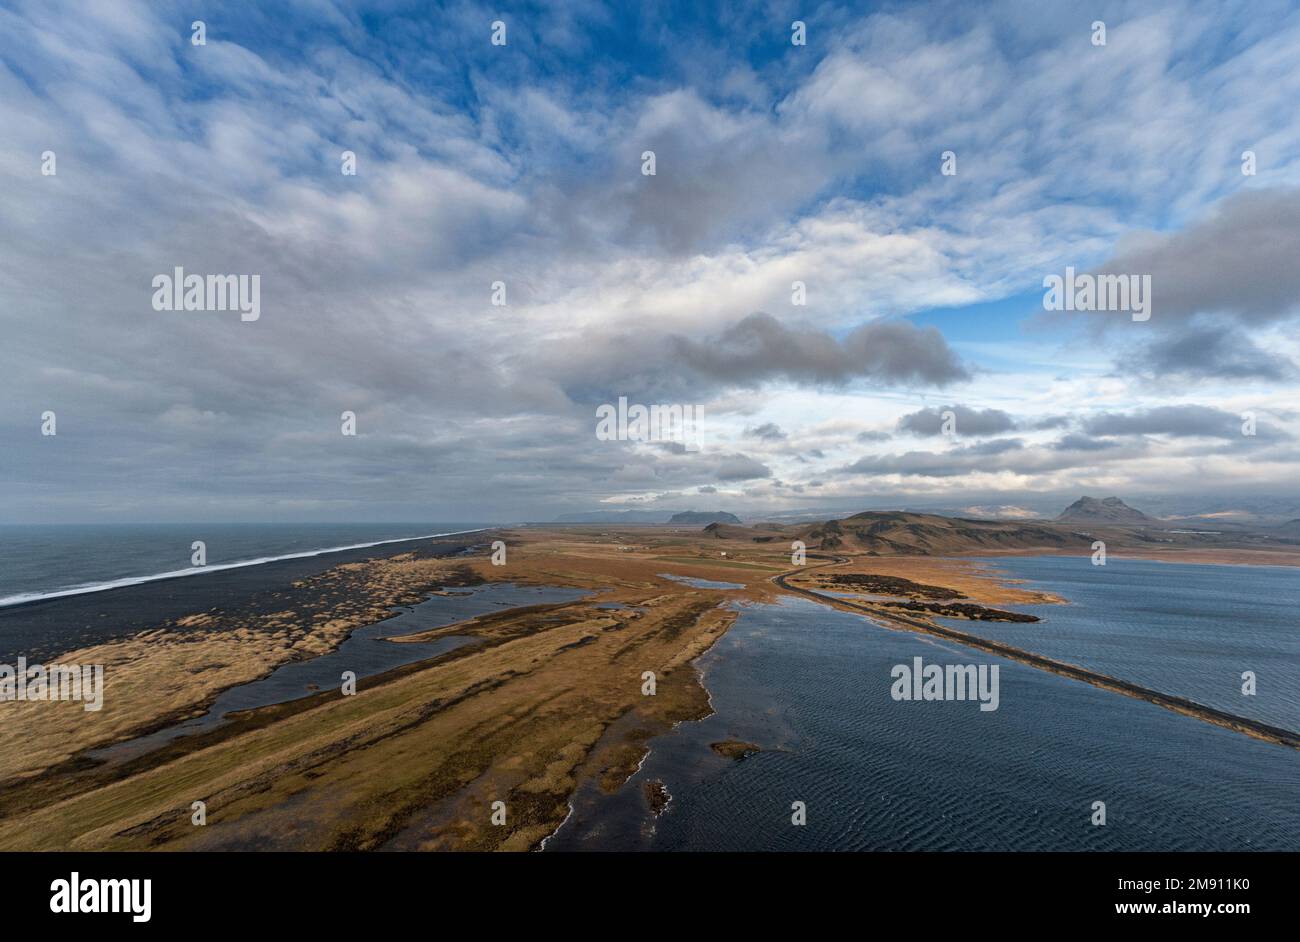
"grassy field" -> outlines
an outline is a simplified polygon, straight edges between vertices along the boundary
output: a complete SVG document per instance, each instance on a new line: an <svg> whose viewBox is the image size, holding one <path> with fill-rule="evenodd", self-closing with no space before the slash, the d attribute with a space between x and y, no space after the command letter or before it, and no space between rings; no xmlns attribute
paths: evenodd
<svg viewBox="0 0 1300 942"><path fill-rule="evenodd" d="M788 567L738 561L719 557L685 556L660 556L655 558L668 562L734 569L744 569L768 572L779 572Z"/></svg>

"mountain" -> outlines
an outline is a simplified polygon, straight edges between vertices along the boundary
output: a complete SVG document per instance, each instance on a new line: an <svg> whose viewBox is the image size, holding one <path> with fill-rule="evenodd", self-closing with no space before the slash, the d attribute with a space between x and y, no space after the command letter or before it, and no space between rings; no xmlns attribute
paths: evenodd
<svg viewBox="0 0 1300 942"><path fill-rule="evenodd" d="M669 524L711 524L718 523L739 525L742 521L734 515L726 512L702 512L688 511L674 514L668 521Z"/></svg>
<svg viewBox="0 0 1300 942"><path fill-rule="evenodd" d="M881 555L943 555L995 550L1034 548L1080 548L1088 542L1080 535L1050 524L981 520L904 512L864 512L839 520L832 520L800 530L797 535L809 548L838 549Z"/></svg>
<svg viewBox="0 0 1300 942"><path fill-rule="evenodd" d="M1295 519L1275 528L1274 532L1284 537L1300 537L1300 519Z"/></svg>
<svg viewBox="0 0 1300 942"><path fill-rule="evenodd" d="M1159 523L1155 519L1127 505L1117 497L1108 497L1100 500L1086 496L1077 500L1062 512L1056 519L1073 523L1102 524L1148 524Z"/></svg>

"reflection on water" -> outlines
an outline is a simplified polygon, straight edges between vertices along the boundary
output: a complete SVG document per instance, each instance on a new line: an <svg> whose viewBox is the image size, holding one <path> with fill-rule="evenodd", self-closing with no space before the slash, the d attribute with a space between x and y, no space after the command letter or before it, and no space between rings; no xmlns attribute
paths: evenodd
<svg viewBox="0 0 1300 942"><path fill-rule="evenodd" d="M743 589L746 585L735 583L709 580L693 577L683 576L665 573L657 573L659 577L698 588L715 589Z"/></svg>

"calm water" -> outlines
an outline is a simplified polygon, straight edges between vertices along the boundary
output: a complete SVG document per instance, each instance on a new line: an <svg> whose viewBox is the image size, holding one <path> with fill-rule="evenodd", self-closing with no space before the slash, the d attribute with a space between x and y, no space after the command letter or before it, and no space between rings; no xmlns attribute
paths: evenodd
<svg viewBox="0 0 1300 942"><path fill-rule="evenodd" d="M864 619L796 597L774 604L741 606L738 622L700 662L716 713L654 739L642 769L613 797L588 788L574 797L574 812L546 849L763 850L1189 850L1300 849L1300 754L1084 684L933 639L876 627ZM891 668L919 655L928 663L1000 665L1000 709L982 713L975 702L895 702L890 698ZM726 738L755 742L766 751L739 761L717 757L708 745ZM662 780L673 798L657 820L647 811L642 785ZM1104 828L1090 825L1091 804L1105 800L1109 820ZM793 801L806 802L807 825L790 824Z"/></svg>
<svg viewBox="0 0 1300 942"><path fill-rule="evenodd" d="M191 566L192 542L203 541L206 548L207 572L222 571L222 567L252 564L328 550L480 528L482 524L464 523L360 524L157 524L45 526L39 525L0 525L0 607L43 598L137 584L161 577L202 574L206 570Z"/></svg>
<svg viewBox="0 0 1300 942"><path fill-rule="evenodd" d="M1026 587L1048 591L1070 600L1068 605L1014 606L1044 619L1038 624L992 623L939 619L952 627L1082 666L1240 715L1300 732L1300 568L1197 565L1111 558L1105 566L1093 566L1088 557L993 558L980 561L1026 582ZM1255 696L1242 695L1242 672L1254 671L1258 683Z"/></svg>
<svg viewBox="0 0 1300 942"><path fill-rule="evenodd" d="M744 584L704 579L696 577L683 576L666 573L658 573L659 577L697 588L728 590L745 588Z"/></svg>

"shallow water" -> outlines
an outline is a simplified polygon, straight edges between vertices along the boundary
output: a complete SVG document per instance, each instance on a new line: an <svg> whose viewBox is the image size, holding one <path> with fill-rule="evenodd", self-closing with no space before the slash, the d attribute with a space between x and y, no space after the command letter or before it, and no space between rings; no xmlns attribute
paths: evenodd
<svg viewBox="0 0 1300 942"><path fill-rule="evenodd" d="M778 604L743 604L736 625L699 661L716 713L652 740L643 768L612 797L589 786L575 796L572 816L547 844L547 849L760 850L1159 850L1296 849L1300 844L1300 754L1088 685L925 636L893 631L804 599L787 597ZM896 702L890 697L891 668L920 656L928 663L999 665L999 710L982 713L975 702ZM757 743L766 751L739 761L718 757L708 745L728 738ZM662 780L673 798L657 820L648 811L642 792L648 780ZM1106 802L1107 825L1091 825L1092 802ZM791 824L793 801L806 803L807 824Z"/></svg>
<svg viewBox="0 0 1300 942"><path fill-rule="evenodd" d="M343 671L354 671L358 680L448 652L479 640L470 636L445 636L430 642L391 642L385 638L419 633L504 609L541 604L574 601L588 594L585 590L545 586L520 586L510 583L493 583L457 590L453 595L433 596L385 620L356 629L336 650L312 659L283 664L267 677L223 691L206 714L160 731L95 753L96 757L115 758L139 754L171 740L216 727L230 713L280 703L312 695L320 689L341 689Z"/></svg>
<svg viewBox="0 0 1300 942"><path fill-rule="evenodd" d="M659 577L698 588L729 590L746 588L744 584L710 580L694 577L683 576L665 573L657 573Z"/></svg>

